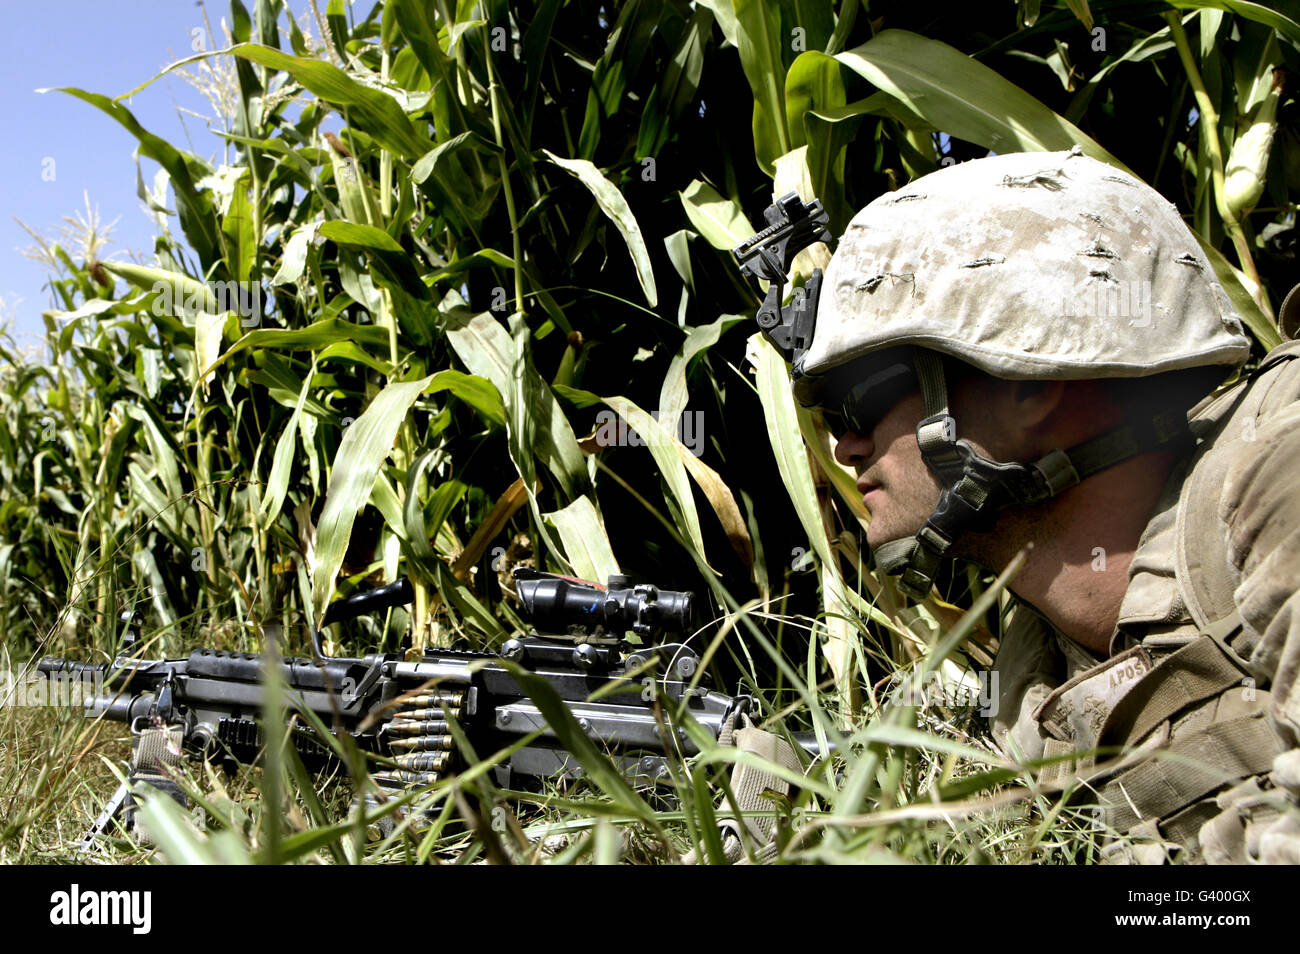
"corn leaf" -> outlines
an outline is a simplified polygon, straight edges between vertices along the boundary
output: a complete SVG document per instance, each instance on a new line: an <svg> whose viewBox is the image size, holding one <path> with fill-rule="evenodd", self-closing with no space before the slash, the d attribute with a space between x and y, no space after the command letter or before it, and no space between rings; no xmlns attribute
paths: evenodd
<svg viewBox="0 0 1300 954"><path fill-rule="evenodd" d="M279 50L255 44L237 44L228 51L234 55L270 68L287 72L306 88L326 102L346 110L350 122L396 154L413 161L428 151L432 144L417 132L397 102L387 94L360 84L331 63L288 54Z"/></svg>
<svg viewBox="0 0 1300 954"><path fill-rule="evenodd" d="M785 72L781 51L780 19L778 7L766 0L733 0L742 66L754 96L752 128L756 158L761 169L769 176L775 174L775 158L790 151L792 147L788 132L783 91Z"/></svg>
<svg viewBox="0 0 1300 954"><path fill-rule="evenodd" d="M889 29L861 45L836 56L839 61L896 99L919 123L998 152L1067 150L1078 144L1086 154L1128 171L1120 161L1072 124L986 66L946 44L905 30Z"/></svg>
<svg viewBox="0 0 1300 954"><path fill-rule="evenodd" d="M627 244L645 297L652 308L657 304L657 290L648 251L639 225L626 200L613 183L603 176L593 163L584 159L564 159L543 148L548 159L574 176L591 192L601 210L615 225Z"/></svg>
<svg viewBox="0 0 1300 954"><path fill-rule="evenodd" d="M381 465L390 453L398 431L412 405L432 379L432 375L419 380L393 383L384 388L360 417L346 429L335 459L324 505L317 528L316 551L317 562L313 570L313 604L317 618L321 618L334 590L335 578L346 551L356 517L369 498Z"/></svg>
<svg viewBox="0 0 1300 954"><path fill-rule="evenodd" d="M583 495L564 508L545 514L544 519L557 531L569 562L580 578L604 583L609 576L620 573L602 517L589 498Z"/></svg>
<svg viewBox="0 0 1300 954"><path fill-rule="evenodd" d="M714 247L728 252L752 236L754 230L737 202L723 197L711 186L696 179L679 194L683 207L694 229Z"/></svg>

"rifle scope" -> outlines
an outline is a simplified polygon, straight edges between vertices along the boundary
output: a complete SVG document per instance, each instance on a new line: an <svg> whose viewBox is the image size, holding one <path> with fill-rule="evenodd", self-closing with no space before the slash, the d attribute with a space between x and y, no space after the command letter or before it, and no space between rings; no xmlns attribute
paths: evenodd
<svg viewBox="0 0 1300 954"><path fill-rule="evenodd" d="M618 575L610 576L606 587L579 579L517 567L513 574L524 617L542 632L564 633L576 630L621 634L629 630L644 636L652 636L662 631L681 633L691 628L692 596L691 592L663 590L648 584L632 586L629 577Z"/></svg>

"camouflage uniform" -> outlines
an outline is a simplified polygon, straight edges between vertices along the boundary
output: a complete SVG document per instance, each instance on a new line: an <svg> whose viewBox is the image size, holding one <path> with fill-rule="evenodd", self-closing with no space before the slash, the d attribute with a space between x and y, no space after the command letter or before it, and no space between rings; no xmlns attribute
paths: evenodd
<svg viewBox="0 0 1300 954"><path fill-rule="evenodd" d="M1176 209L1138 179L1075 151L1069 153L1015 154L957 164L877 199L852 220L825 275L810 344L790 351L796 398L865 434L873 394L892 401L882 382L899 381L897 355L905 350L926 411L916 434L923 458L942 488L939 505L915 537L877 546L875 560L914 599L927 594L938 566L962 532L991 529L998 510L1043 503L1092 474L1145 450L1180 448L1181 455L1135 554L1108 660L1097 660L1026 603L1017 607L999 652L1000 701L993 732L1008 753L1021 758L1060 757L1042 772L1047 781L1083 781L1098 793L1108 829L1128 834L1107 849L1112 861L1300 861L1294 796L1300 793L1300 595L1300 509L1289 483L1300 446L1300 345L1278 347L1250 378L1192 410L1190 431L1181 414L1164 411L1028 464L991 462L952 432L960 428L949 412L941 353L1005 380L1139 378L1181 369L1220 366L1225 374L1245 363L1250 347L1231 303ZM1096 747L1137 753L1122 763L1094 764ZM1178 757L1144 758L1157 747Z"/></svg>
<svg viewBox="0 0 1300 954"><path fill-rule="evenodd" d="M1300 341L1279 346L1250 380L1192 410L1190 418L1203 443L1175 468L1135 553L1107 661L1095 659L1025 603L1016 608L994 665L1001 677L999 707L991 722L996 739L1011 756L1037 758L1095 746L1115 703L1142 677L1180 650L1188 650L1218 618L1228 653L1220 653L1224 688L1210 685L1130 743L1167 747L1176 743L1206 753L1206 761L1226 762L1243 780L1225 787L1218 777L1172 761L1148 762L1141 770L1156 777L1143 786L1144 804L1122 775L1090 779L1109 806L1108 827L1132 833L1106 849L1110 861L1300 862L1300 826L1286 814L1286 793L1300 794L1300 685L1300 507L1289 481L1300 451L1300 361ZM1240 726L1235 753L1212 753L1205 731ZM1063 761L1044 771L1046 780L1064 779L1079 766Z"/></svg>

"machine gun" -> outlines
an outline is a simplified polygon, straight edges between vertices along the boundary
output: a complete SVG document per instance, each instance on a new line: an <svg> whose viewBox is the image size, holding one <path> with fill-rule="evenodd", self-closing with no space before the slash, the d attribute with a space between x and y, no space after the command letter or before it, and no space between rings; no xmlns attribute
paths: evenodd
<svg viewBox="0 0 1300 954"><path fill-rule="evenodd" d="M581 775L582 770L503 658L546 681L588 737L607 748L627 777L654 780L666 776L673 749L685 757L700 752L694 737L683 728L689 718L716 740L750 705L749 697L732 697L706 688L697 653L682 643L663 639L684 632L691 623L692 595L610 577L607 585L519 568L513 573L524 617L535 627L529 635L507 640L498 654L430 649L413 661L400 654L373 654L358 658L324 656L317 632L312 660L199 648L183 659L142 659L127 649L110 663L96 665L45 657L37 667L46 681L75 681L94 688L81 698L86 715L128 723L133 737L132 770L81 843L85 851L132 802L130 789L145 781L184 801L166 766L178 764L182 751L202 758L247 764L257 758L266 735L259 721L267 700L265 682L268 666L278 671L286 714L310 712L384 763L372 776L381 788L395 794L435 783L464 765L448 722L455 719L476 752L497 752L536 732L536 736L491 769L501 787L525 788L544 778ZM404 580L333 603L323 625L412 601L413 589ZM330 750L308 724L296 725L291 739L309 768L330 761ZM624 637L630 630L644 645L631 646Z"/></svg>

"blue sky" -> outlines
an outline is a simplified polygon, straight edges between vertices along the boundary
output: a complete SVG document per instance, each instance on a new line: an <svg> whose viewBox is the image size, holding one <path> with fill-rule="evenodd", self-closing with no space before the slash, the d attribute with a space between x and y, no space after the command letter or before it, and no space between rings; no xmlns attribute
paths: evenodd
<svg viewBox="0 0 1300 954"><path fill-rule="evenodd" d="M155 230L136 195L135 139L103 112L62 92L37 93L37 88L71 86L116 97L150 79L174 59L191 55L196 38L212 49L225 46L219 23L229 7L221 0L206 5L217 42L206 37L203 7L190 0L50 0L21 6L22 28L0 32L0 89L6 141L0 155L0 300L0 317L10 324L20 344L30 344L43 328L39 312L51 306L44 268L20 255L19 249L33 244L14 217L46 235L65 217L85 210L85 192L104 222L120 219L105 254L133 249L148 255ZM169 74L134 96L127 105L146 129L207 159L221 155L223 145L200 118L179 115L178 108L212 115L206 99L177 74ZM156 164L144 159L146 182L151 183Z"/></svg>

